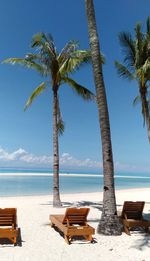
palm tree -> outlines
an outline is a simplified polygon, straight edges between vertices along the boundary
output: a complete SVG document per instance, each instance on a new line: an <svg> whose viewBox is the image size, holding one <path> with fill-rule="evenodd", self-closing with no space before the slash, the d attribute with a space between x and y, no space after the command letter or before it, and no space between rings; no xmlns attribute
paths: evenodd
<svg viewBox="0 0 150 261"><path fill-rule="evenodd" d="M104 185L103 196L103 206L102 215L98 227L98 232L107 235L121 235L121 230L118 217L117 218L116 201L115 197L114 176L113 155L112 150L110 128L109 117L105 87L103 76L102 65L100 54L100 47L99 43L95 16L94 5L92 0L85 0L85 4L87 16L88 24L89 36L91 52L93 68L94 77L96 90L97 103L99 116L99 120L101 133L102 146L103 164Z"/></svg>
<svg viewBox="0 0 150 261"><path fill-rule="evenodd" d="M59 149L58 136L59 132L63 133L64 129L64 125L61 116L59 105L59 101L58 92L61 85L65 83L69 85L75 92L85 100L90 100L94 98L93 93L86 88L82 86L68 76L74 72L78 69L84 64L90 61L91 58L90 51L86 50L78 50L78 43L74 41L69 41L59 54L57 51L52 37L50 34L38 33L33 38L31 47L35 49L35 53L30 53L25 56L25 58L10 58L5 60L4 63L20 64L28 68L34 69L43 76L50 77L50 86L52 90L53 96L53 206L57 207L61 206L60 194L59 189ZM25 108L29 107L35 98L45 90L47 86L47 82L42 82L33 92L26 104Z"/></svg>
<svg viewBox="0 0 150 261"><path fill-rule="evenodd" d="M146 33L142 33L141 30L141 24L138 23L135 28L135 37L133 38L131 34L128 32L121 32L119 35L119 39L124 55L123 65L117 61L115 63L116 68L119 75L120 76L129 80L136 80L138 84L138 88L139 94L134 100L133 104L135 104L139 101L141 102L142 112L143 117L144 121L144 125L146 123L148 135L149 143L150 141L150 109L149 104L148 91L150 76L150 20L148 16L147 22L147 26Z"/></svg>

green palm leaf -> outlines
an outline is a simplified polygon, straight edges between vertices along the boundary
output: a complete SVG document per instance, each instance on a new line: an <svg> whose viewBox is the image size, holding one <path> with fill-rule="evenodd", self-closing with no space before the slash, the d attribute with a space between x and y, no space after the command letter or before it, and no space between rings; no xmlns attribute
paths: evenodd
<svg viewBox="0 0 150 261"><path fill-rule="evenodd" d="M63 121L60 109L59 102L59 97L57 100L57 126L59 134L59 135L63 135L65 127L64 121Z"/></svg>
<svg viewBox="0 0 150 261"><path fill-rule="evenodd" d="M135 47L134 42L130 33L126 32L121 32L119 35L119 40L120 44L122 47L124 54L125 52L124 63L128 66L126 67L132 68L133 68L133 67L135 63Z"/></svg>
<svg viewBox="0 0 150 261"><path fill-rule="evenodd" d="M86 64L87 63L91 61L91 54L89 50L77 50L75 51L69 54L71 55L65 59L63 63L61 62L59 70L59 74L62 75L64 75L75 72L75 71L80 69L81 66Z"/></svg>
<svg viewBox="0 0 150 261"><path fill-rule="evenodd" d="M122 64L118 63L120 62L115 62L115 63L119 76L126 78L130 80L134 79L137 81L138 85L139 96L138 96L134 99L133 104L136 105L138 101L141 101L141 110L144 122L144 125L146 122L148 133L148 138L150 143L150 105L148 97L148 90L150 79L150 21L148 17L147 22L147 30L145 34L141 30L141 24L138 23L135 28L135 36L133 41L132 37L130 33L121 33L119 38L120 42L121 45L124 52L124 63Z"/></svg>
<svg viewBox="0 0 150 261"><path fill-rule="evenodd" d="M140 101L141 103L141 97L140 96L136 96L133 101L133 106L136 106Z"/></svg>
<svg viewBox="0 0 150 261"><path fill-rule="evenodd" d="M147 34L150 35L150 17L148 17L146 22L147 30Z"/></svg>
<svg viewBox="0 0 150 261"><path fill-rule="evenodd" d="M85 100L95 100L95 95L89 90L76 82L72 79L68 77L63 77L62 79L64 82L65 83L69 84L75 92Z"/></svg>
<svg viewBox="0 0 150 261"><path fill-rule="evenodd" d="M45 76L43 75L47 75L47 71L45 67L42 65L37 63L30 59L28 59L28 55L27 54L26 58L9 58L4 60L3 63L9 63L13 65L18 64L19 64L27 68L31 68L36 70L37 71L42 75Z"/></svg>
<svg viewBox="0 0 150 261"><path fill-rule="evenodd" d="M144 75L145 74L146 76L146 74L150 76L150 60L148 59L147 59L142 67ZM150 77L149 78L150 80Z"/></svg>
<svg viewBox="0 0 150 261"><path fill-rule="evenodd" d="M38 52L40 49L40 53L41 52L43 56L47 56L47 54L50 59L55 61L56 59L56 50L52 36L49 34L47 35L42 32L40 33L39 33L33 36L32 43L31 42L31 47L34 48L36 47Z"/></svg>
<svg viewBox="0 0 150 261"><path fill-rule="evenodd" d="M117 61L115 61L115 65L118 73L119 75L120 76L129 80L133 80L134 79L134 75L123 65L121 64Z"/></svg>
<svg viewBox="0 0 150 261"><path fill-rule="evenodd" d="M75 51L78 46L79 45L77 41L69 41L65 46L60 53L57 58L60 68L62 64L69 58L70 58L71 54Z"/></svg>
<svg viewBox="0 0 150 261"><path fill-rule="evenodd" d="M27 101L25 106L25 110L32 104L33 100L43 92L47 86L47 83L44 82L42 83L34 90L32 94Z"/></svg>
<svg viewBox="0 0 150 261"><path fill-rule="evenodd" d="M135 46L136 49L135 52L136 53L135 58L136 58L135 61L136 68L139 68L143 63L143 54L142 56L143 52L144 43L143 39L144 41L144 35L141 31L141 24L137 24L137 26L135 28L135 39L136 37Z"/></svg>

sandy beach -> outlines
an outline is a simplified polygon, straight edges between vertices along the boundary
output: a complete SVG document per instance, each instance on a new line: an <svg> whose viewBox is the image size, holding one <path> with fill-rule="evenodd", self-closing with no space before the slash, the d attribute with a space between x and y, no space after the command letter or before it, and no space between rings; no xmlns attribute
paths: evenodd
<svg viewBox="0 0 150 261"><path fill-rule="evenodd" d="M14 246L10 244L0 245L0 260L5 261L50 261L76 261L80 260L85 261L97 260L110 261L150 261L150 235L146 235L144 232L138 231L132 232L130 237L124 233L120 236L107 236L96 234L94 235L95 243L92 244L88 242L74 241L71 245L67 245L64 240L60 235L60 234L50 227L49 216L51 214L60 213L64 213L66 207L76 206L79 207L90 207L90 212L88 218L88 223L96 229L101 215L102 201L102 195L101 191L96 193L83 193L70 195L70 194L61 195L61 199L63 203L63 208L52 208L52 195L36 196L14 197L0 197L0 204L1 208L12 207L16 207L18 214L18 226L21 230L22 246ZM116 191L117 209L118 211L122 209L122 205L125 200L143 200L146 202L144 212L150 220L150 189L138 189L120 190Z"/></svg>

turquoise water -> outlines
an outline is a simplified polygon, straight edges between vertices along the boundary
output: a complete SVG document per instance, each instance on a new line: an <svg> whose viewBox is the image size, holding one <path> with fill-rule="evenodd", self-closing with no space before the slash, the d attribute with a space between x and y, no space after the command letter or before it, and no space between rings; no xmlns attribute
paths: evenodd
<svg viewBox="0 0 150 261"><path fill-rule="evenodd" d="M37 171L32 172L35 176L29 175L23 176L11 175L9 176L4 174L8 173L8 169L6 172L3 171L0 173L4 173L0 178L0 196L9 196L32 195L38 195L51 194L52 190L53 176L42 176L42 173L40 176L36 176L35 173L39 174L41 171L37 172ZM103 177L100 175L93 175L93 177L84 175L80 176L74 176L68 175L64 176L60 176L60 193L73 193L90 192L103 191ZM130 174L118 174L115 178L116 189L140 188L145 187L150 188L150 175L144 173L144 176L137 174L132 175ZM25 173L32 173L29 170ZM19 169L18 173L22 173ZM12 170L10 173L14 173ZM49 173L44 171L43 173Z"/></svg>

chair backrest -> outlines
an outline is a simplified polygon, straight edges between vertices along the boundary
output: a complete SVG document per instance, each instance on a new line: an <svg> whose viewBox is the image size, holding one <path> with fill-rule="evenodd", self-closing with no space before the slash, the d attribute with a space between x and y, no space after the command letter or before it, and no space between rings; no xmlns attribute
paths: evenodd
<svg viewBox="0 0 150 261"><path fill-rule="evenodd" d="M72 224L84 224L87 220L87 216L90 210L89 208L67 208L64 216L63 222L64 224L68 222L69 222L70 226Z"/></svg>
<svg viewBox="0 0 150 261"><path fill-rule="evenodd" d="M1 209L0 207L0 226L14 226L15 229L17 226L17 209L15 208L7 208Z"/></svg>
<svg viewBox="0 0 150 261"><path fill-rule="evenodd" d="M127 218L132 219L141 219L142 217L142 213L144 208L145 202L143 201L135 201L137 202L129 201L125 201L123 207L122 211L122 215L121 215L123 218L125 213L127 216Z"/></svg>

